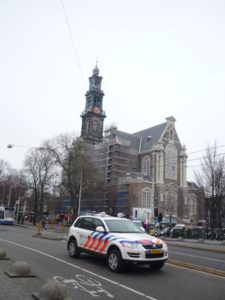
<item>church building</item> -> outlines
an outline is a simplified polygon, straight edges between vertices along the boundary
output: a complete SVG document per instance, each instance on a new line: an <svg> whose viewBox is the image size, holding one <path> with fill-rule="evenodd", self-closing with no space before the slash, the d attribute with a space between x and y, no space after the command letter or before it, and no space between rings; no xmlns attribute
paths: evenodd
<svg viewBox="0 0 225 300"><path fill-rule="evenodd" d="M93 156L98 170L104 178L105 184L105 192L101 200L96 198L97 206L93 200L92 210L99 211L105 210L111 214L123 213L137 219L143 219L146 213L150 214L152 220L157 216L161 216L165 221L172 222L191 222L195 223L200 220L204 219L204 203L202 195L195 183L187 181L187 155L185 146L181 144L175 125L176 121L173 116L167 117L163 123L157 125L137 132L131 133L120 131L116 126L112 126L104 130L104 121L106 115L103 109L103 100L104 94L101 88L102 77L99 76L99 70L97 66L93 70L93 75L89 78L89 89L86 93L86 98L85 109L81 115L82 121L81 138L92 146Z"/></svg>

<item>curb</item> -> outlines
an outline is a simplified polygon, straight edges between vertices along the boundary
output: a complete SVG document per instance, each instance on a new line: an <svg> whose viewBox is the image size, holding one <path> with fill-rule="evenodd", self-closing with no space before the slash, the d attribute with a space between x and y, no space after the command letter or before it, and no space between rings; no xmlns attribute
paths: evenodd
<svg viewBox="0 0 225 300"><path fill-rule="evenodd" d="M225 247L222 245L215 245L203 243L198 242L194 243L187 242L181 241L175 241L165 240L165 241L168 245L172 245L180 247L184 247L188 248L197 249L208 251L216 252L221 253L225 253ZM219 247L224 247L220 249Z"/></svg>
<svg viewBox="0 0 225 300"><path fill-rule="evenodd" d="M31 237L33 237L45 239L54 240L64 240L65 238L64 237L56 236L49 236L38 234L36 234Z"/></svg>
<svg viewBox="0 0 225 300"><path fill-rule="evenodd" d="M222 277L225 277L225 271L215 269L207 267L196 265L188 263L175 260L171 259L168 259L167 262L169 264L178 266L194 270L215 275Z"/></svg>

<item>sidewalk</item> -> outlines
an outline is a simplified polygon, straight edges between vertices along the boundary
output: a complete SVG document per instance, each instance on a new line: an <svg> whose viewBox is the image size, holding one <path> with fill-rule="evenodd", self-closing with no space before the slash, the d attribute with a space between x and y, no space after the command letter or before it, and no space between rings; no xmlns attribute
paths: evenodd
<svg viewBox="0 0 225 300"><path fill-rule="evenodd" d="M14 226L18 226L33 230L33 237L37 237L46 239L57 240L66 240L67 234L69 229L68 226L54 225L49 224L47 228L47 229L38 230L37 224L35 227L33 224L29 223L25 223L23 224L17 224Z"/></svg>

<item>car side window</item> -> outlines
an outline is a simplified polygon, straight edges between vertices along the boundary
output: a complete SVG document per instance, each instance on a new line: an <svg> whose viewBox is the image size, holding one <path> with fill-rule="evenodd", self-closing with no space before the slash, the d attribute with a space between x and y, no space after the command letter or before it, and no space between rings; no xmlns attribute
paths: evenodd
<svg viewBox="0 0 225 300"><path fill-rule="evenodd" d="M78 228L84 229L92 231L95 231L97 226L103 226L105 229L105 227L102 221L96 218L87 217L83 217L79 219L78 219L74 226Z"/></svg>
<svg viewBox="0 0 225 300"><path fill-rule="evenodd" d="M75 222L74 227L82 228L82 224L83 220L84 219L80 218Z"/></svg>
<svg viewBox="0 0 225 300"><path fill-rule="evenodd" d="M93 231L94 225L92 221L92 218L85 217L80 219L82 221L78 223L77 226L78 227L84 229Z"/></svg>
<svg viewBox="0 0 225 300"><path fill-rule="evenodd" d="M97 226L103 226L105 229L105 227L102 221L96 218L93 218L92 223L93 221L94 229L93 230L95 231Z"/></svg>

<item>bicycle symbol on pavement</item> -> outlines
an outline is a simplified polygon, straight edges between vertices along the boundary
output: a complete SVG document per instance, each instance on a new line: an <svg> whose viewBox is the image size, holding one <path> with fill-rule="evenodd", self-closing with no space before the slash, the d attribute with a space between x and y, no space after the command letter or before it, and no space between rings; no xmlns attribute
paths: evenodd
<svg viewBox="0 0 225 300"><path fill-rule="evenodd" d="M81 275L75 275L75 279L66 279L60 276L54 276L53 279L58 282L64 285L65 286L71 286L75 289L79 289L80 290L88 293L92 296L95 297L99 297L101 294L110 298L114 298L114 296L102 288L102 284L98 281L92 278Z"/></svg>

